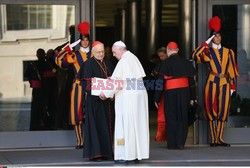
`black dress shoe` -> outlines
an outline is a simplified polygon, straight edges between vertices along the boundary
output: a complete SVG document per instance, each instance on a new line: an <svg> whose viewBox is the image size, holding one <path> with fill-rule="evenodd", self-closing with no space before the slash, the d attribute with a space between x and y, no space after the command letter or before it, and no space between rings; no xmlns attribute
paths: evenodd
<svg viewBox="0 0 250 168"><path fill-rule="evenodd" d="M217 143L210 143L210 147L216 147L217 145Z"/></svg>
<svg viewBox="0 0 250 168"><path fill-rule="evenodd" d="M230 147L230 144L223 142L221 142L217 144L217 146Z"/></svg>
<svg viewBox="0 0 250 168"><path fill-rule="evenodd" d="M84 146L82 145L78 145L74 148L79 149L83 149Z"/></svg>

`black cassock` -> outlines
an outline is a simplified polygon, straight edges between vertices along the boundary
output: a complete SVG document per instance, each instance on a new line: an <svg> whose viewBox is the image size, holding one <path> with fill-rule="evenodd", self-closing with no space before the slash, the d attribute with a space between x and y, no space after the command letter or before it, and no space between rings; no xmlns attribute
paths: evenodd
<svg viewBox="0 0 250 168"><path fill-rule="evenodd" d="M56 112L55 101L55 89L57 86L55 73L52 71L52 67L48 64L48 62L43 59L38 60L29 62L29 64L25 73L25 77L27 77L33 89L32 90L31 114L30 123L30 130L53 130L54 128L54 116ZM35 81L40 84L38 85L33 85Z"/></svg>
<svg viewBox="0 0 250 168"><path fill-rule="evenodd" d="M164 109L166 125L167 145L169 149L175 149L184 147L188 131L188 112L189 104L190 100L196 99L195 90L195 84L194 80L195 70L192 64L192 62L185 59L176 54L171 56L167 59L162 62L159 70L159 74L158 80L162 80L163 85L161 89L155 90L155 102L160 102L161 94L165 95L164 96ZM163 88L168 80L163 78L166 76L170 76L175 79L177 78L188 77L189 87L179 88L167 90Z"/></svg>
<svg viewBox="0 0 250 168"><path fill-rule="evenodd" d="M113 159L113 151L112 147L114 127L114 109L113 102L109 99L103 101L97 96L92 96L91 91L89 87L90 81L91 83L91 78L95 77L104 78L111 76L113 69L112 65L109 61L104 59L102 62L92 57L84 63L83 67L81 70L81 79L83 76L84 82L84 87L86 87L87 97L85 107L85 118L84 139L84 143L83 158L87 158L91 160L99 158L106 159Z"/></svg>

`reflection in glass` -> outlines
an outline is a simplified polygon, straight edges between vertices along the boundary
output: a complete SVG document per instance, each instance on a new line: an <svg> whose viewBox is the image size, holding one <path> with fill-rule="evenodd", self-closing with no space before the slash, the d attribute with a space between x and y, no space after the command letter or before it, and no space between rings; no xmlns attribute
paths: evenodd
<svg viewBox="0 0 250 168"><path fill-rule="evenodd" d="M30 69L32 63L37 62L36 52L40 48L44 50L46 54L45 57L47 64L42 66L44 70L49 70L55 75L53 79L56 84L50 81L47 81L46 89L48 90L46 95L43 89L43 95L45 98L41 101L46 105L41 108L43 112L40 117L36 122L39 126L38 128L32 130L47 130L70 129L68 119L68 109L67 102L69 102L69 94L66 89L71 85L63 81L69 81L70 72L59 70L53 64L53 57L49 51L50 51L70 40L70 35L68 30L70 26L75 24L75 10L74 6L70 5L0 5L0 28L0 78L1 82L0 89L0 132L7 131L29 131L31 126L31 104L33 91L29 82L30 79L27 74L28 69ZM44 71L40 74L50 76L51 74ZM48 108L50 109L54 108L53 111L48 113ZM33 71L32 73L37 73ZM51 80L51 78L46 79Z"/></svg>

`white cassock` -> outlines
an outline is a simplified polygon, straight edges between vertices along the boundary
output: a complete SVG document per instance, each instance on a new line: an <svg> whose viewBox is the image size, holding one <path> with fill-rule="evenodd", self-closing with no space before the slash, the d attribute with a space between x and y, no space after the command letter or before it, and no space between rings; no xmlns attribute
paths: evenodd
<svg viewBox="0 0 250 168"><path fill-rule="evenodd" d="M148 98L146 90L144 86L142 78L146 76L142 66L138 59L134 54L127 50L122 56L117 65L111 77L111 79L116 81L121 80L124 82L121 90L114 89L112 90L104 90L103 92L106 97L111 98L115 95L115 116L114 155L114 160L132 160L136 159L140 160L149 158L149 130L148 107Z"/></svg>

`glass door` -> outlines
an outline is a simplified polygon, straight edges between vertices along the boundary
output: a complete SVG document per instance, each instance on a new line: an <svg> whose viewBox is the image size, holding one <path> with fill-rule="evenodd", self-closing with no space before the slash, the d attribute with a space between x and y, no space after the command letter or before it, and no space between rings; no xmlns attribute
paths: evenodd
<svg viewBox="0 0 250 168"><path fill-rule="evenodd" d="M222 36L222 46L233 49L236 56L239 72L240 77L237 80L237 91L232 94L231 99L231 104L227 123L225 127L224 139L228 142L233 143L250 143L250 46L250 2L244 1L216 1L214 0L209 2L208 18L215 16L219 16L221 19L222 28L221 26Z"/></svg>
<svg viewBox="0 0 250 168"><path fill-rule="evenodd" d="M0 149L7 148L47 147L71 146L75 146L76 142L74 132L71 126L69 126L69 87L65 80L67 73L61 71L54 67L52 62L48 63L48 82L45 89L42 94L45 98L37 101L36 110L31 110L33 93L32 89L28 80L28 76L33 73L39 80L39 74L36 73L36 68L33 63L37 60L38 53L42 53L47 62L51 61L50 53L50 49L54 49L59 46L70 40L71 34L69 29L79 22L81 18L89 18L89 14L84 13L79 9L86 5L90 6L88 1L82 3L78 0L66 1L68 0L47 0L43 1L37 0L19 0L18 2L14 0L0 0L0 97ZM45 104L41 108L40 104Z"/></svg>

